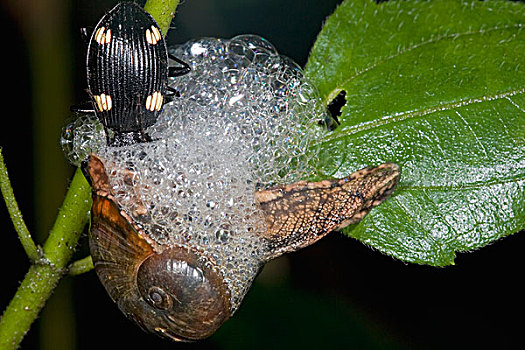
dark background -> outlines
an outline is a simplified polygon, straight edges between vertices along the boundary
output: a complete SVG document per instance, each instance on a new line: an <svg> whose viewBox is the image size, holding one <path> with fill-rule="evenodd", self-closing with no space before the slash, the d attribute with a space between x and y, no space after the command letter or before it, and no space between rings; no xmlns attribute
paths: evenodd
<svg viewBox="0 0 525 350"><path fill-rule="evenodd" d="M21 344L23 349L74 349L148 348L161 349L192 348L196 349L314 347L376 349L510 348L522 343L524 305L522 280L524 235L520 234L506 238L476 252L459 254L455 266L440 268L404 264L370 249L355 240L334 233L313 246L279 259L268 265L256 281L238 312L209 340L189 345L177 345L144 333L125 318L110 300L93 272L73 278L66 278L38 321ZM100 17L114 5L116 1L14 1L2 0L0 23L3 40L1 76L4 87L2 97L3 128L0 133L0 142L18 202L31 231L36 232L42 242L53 221L74 169L67 166L59 151L57 127L69 116L68 106L87 99L84 61L86 46L79 35L79 28L94 26ZM303 66L323 20L336 8L337 0L277 1L187 0L179 7L169 35L169 43L181 43L191 38L206 36L230 37L243 33L258 33L274 44L282 54L290 56ZM0 308L4 310L29 266L2 201L0 209L2 227L0 263L2 274L0 285ZM77 256L82 258L87 252L84 234ZM43 56L52 57L43 65L38 59ZM63 53L54 59L52 53Z"/></svg>

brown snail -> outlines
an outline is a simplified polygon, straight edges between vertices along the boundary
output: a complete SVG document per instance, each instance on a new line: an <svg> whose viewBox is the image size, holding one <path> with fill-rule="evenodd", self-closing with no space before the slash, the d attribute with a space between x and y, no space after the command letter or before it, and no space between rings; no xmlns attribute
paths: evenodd
<svg viewBox="0 0 525 350"><path fill-rule="evenodd" d="M107 144L111 130L85 115L68 125L62 137L62 145L67 157L76 165L87 158L83 166L93 188L90 248L97 274L108 293L125 315L145 330L176 341L191 341L209 337L237 310L257 273L266 262L287 252L298 250L315 242L330 232L359 221L375 206L384 201L392 192L399 179L399 168L394 164L386 163L375 168L365 168L343 179L314 182L297 181L317 173L320 147L309 147L326 132L318 125L325 123L328 116L316 90L305 78L299 66L288 58L281 56L267 40L253 35L241 35L228 40L213 38L192 40L169 51L191 66L191 71L170 81L169 85L178 97L163 105L162 94L156 93L143 104L149 111L154 106L163 108L153 126L136 119L137 126L148 135L117 144ZM96 108L107 111L117 106L108 94L95 95ZM114 33L94 37L98 45L117 44ZM125 96L132 101L136 96Z"/></svg>
<svg viewBox="0 0 525 350"><path fill-rule="evenodd" d="M232 305L241 301L235 301L221 268L209 252L191 246L160 244L132 218L138 213L131 214L123 210L114 200L115 190L110 185L110 176L123 176L115 173L107 174L103 160L92 154L84 168L93 185L93 199L90 247L97 274L111 297L118 305L125 315L147 331L178 341L192 341L210 336L229 318L234 310ZM400 173L397 164L386 163L374 168L362 169L341 180L327 180L319 182L302 182L258 191L254 195L265 221L265 229L258 233L265 247L265 256L254 257L256 265L260 267L266 262L287 252L298 250L315 242L330 232L359 221L375 206L383 202L392 192L398 182ZM132 171L122 170L124 178L133 176ZM248 287L255 275L245 278ZM142 215L147 215L145 207L137 210Z"/></svg>

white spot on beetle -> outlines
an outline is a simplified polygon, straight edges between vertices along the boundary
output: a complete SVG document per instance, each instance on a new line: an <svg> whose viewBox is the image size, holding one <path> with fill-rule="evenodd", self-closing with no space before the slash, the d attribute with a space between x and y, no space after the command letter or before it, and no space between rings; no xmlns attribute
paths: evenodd
<svg viewBox="0 0 525 350"><path fill-rule="evenodd" d="M112 109L112 100L110 95L106 95L106 101L107 109L108 111Z"/></svg>
<svg viewBox="0 0 525 350"><path fill-rule="evenodd" d="M159 31L156 27L152 25L151 28L152 29L146 29L146 34L145 32L147 42L152 45L156 45L157 43L161 38L160 32Z"/></svg>
<svg viewBox="0 0 525 350"><path fill-rule="evenodd" d="M105 35L105 43L108 44L110 43L111 39L111 29L108 29Z"/></svg>
<svg viewBox="0 0 525 350"><path fill-rule="evenodd" d="M151 108L151 103L153 95L148 95L147 97L145 106L147 110L153 110L149 108Z"/></svg>
<svg viewBox="0 0 525 350"><path fill-rule="evenodd" d="M154 44L153 41L152 35L150 30L148 29L146 29L146 41L150 44Z"/></svg>
<svg viewBox="0 0 525 350"><path fill-rule="evenodd" d="M94 36L94 40L100 44L103 33L105 29L105 27L99 27Z"/></svg>
<svg viewBox="0 0 525 350"><path fill-rule="evenodd" d="M100 95L94 95L94 99L96 103L96 105L99 111L108 111L112 109L112 99L110 95L107 95L103 93Z"/></svg>
<svg viewBox="0 0 525 350"><path fill-rule="evenodd" d="M158 91L154 91L152 95L148 95L146 99L146 103L145 106L147 110L152 111L160 111L160 110L162 106L163 98L162 94Z"/></svg>
<svg viewBox="0 0 525 350"><path fill-rule="evenodd" d="M111 29L108 28L106 32L105 30L107 29L104 27L100 27L96 32L94 36L94 39L97 43L101 45L110 43L111 39Z"/></svg>
<svg viewBox="0 0 525 350"><path fill-rule="evenodd" d="M160 41L162 37L161 34L159 30L156 26L152 25L151 27L152 33L155 38L158 41L156 42Z"/></svg>
<svg viewBox="0 0 525 350"><path fill-rule="evenodd" d="M155 106L155 108L157 111L161 111L160 110L162 106L163 101L163 97L160 93L160 92L158 93L157 102Z"/></svg>

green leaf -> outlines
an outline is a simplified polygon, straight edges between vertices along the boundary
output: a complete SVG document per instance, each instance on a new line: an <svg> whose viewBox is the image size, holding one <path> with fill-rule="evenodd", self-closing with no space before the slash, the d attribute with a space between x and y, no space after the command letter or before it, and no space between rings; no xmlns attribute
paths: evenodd
<svg viewBox="0 0 525 350"><path fill-rule="evenodd" d="M381 251L404 261L441 266L454 263L455 252L470 251L525 228L525 4L503 1L466 2L450 1L392 1L378 4L369 0L344 1L327 21L315 44L306 68L306 74L319 90L326 105L343 89L347 94L338 129L317 141L323 156L320 166L325 175L342 177L361 167L390 161L402 166L402 180L393 197L370 213L361 223L346 233Z"/></svg>

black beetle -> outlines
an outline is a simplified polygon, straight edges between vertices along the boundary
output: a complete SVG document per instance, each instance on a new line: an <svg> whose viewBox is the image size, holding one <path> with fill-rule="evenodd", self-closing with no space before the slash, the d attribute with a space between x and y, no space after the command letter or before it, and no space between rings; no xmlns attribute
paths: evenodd
<svg viewBox="0 0 525 350"><path fill-rule="evenodd" d="M151 140L144 130L154 124L163 105L170 96L166 96L168 90L173 95L174 91L167 86L168 76L181 76L191 71L188 64L168 54L166 44L156 21L138 5L133 2L121 2L103 16L93 31L89 42L87 58L87 80L93 108L88 110L74 109L85 112L94 112L105 128L107 136L110 128L114 134L113 138L108 137L109 144L116 146L137 142L143 142ZM168 67L168 57L182 66L176 67Z"/></svg>

